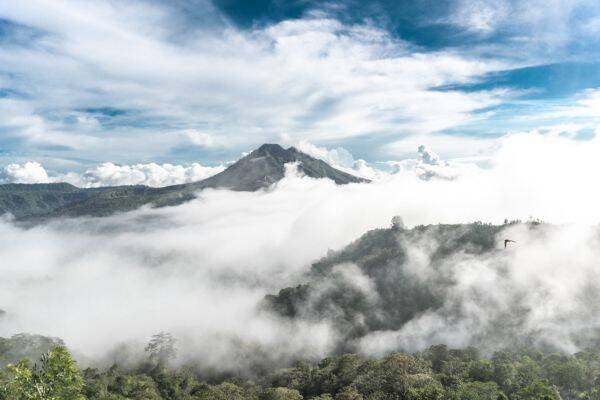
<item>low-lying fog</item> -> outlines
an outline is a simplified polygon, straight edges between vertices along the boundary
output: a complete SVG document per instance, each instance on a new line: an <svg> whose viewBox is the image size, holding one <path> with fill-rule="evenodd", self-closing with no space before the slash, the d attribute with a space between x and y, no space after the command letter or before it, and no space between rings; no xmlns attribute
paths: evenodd
<svg viewBox="0 0 600 400"><path fill-rule="evenodd" d="M135 354L154 333L165 330L178 338L179 358L199 360L205 365L227 368L243 363L248 351L270 360L299 355L312 358L327 354L335 344L337 330L326 321L312 323L285 321L256 310L264 295L303 282L312 261L342 247L372 228L387 227L393 215L401 215L407 225L481 221L499 223L506 219L535 217L559 225L546 235L533 235L518 225L497 240L500 249L505 235L518 241L506 251L480 258L464 257L447 261L455 283L446 307L465 307L460 320L444 318L442 311L420 316L399 331L370 334L359 346L365 353L378 353L396 348L414 350L435 342L468 346L469 338L485 326L488 315L514 300L511 296L518 293L524 307L532 309L523 326L542 335L552 333L557 345L569 351L576 350L568 339L573 330L598 332L598 307L593 293L598 293L600 262L596 225L600 218L600 193L597 176L600 169L600 139L580 143L569 139L531 134L508 136L486 168L441 163L436 169L455 169L451 179L433 177L424 181L409 167L373 183L338 186L329 181L299 177L291 168L286 178L267 191L252 193L211 190L203 191L197 200L177 207L148 209L101 219L64 220L25 230L14 225L7 217L0 224L0 308L7 312L0 320L0 337L25 332L61 337L83 360L125 356L111 351L125 342ZM427 275L426 247L421 247L412 265L417 274Z"/></svg>

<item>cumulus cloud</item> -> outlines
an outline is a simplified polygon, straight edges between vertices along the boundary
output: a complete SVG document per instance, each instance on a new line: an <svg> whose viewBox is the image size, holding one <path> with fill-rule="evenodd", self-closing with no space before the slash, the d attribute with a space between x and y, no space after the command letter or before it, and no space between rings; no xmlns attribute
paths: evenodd
<svg viewBox="0 0 600 400"><path fill-rule="evenodd" d="M187 166L168 164L164 164L160 165L155 163L128 165L118 165L111 163L105 163L97 167L86 170L82 175L72 174L68 174L54 179L57 180L64 180L77 186L84 187L116 186L121 185L145 185L153 187L158 187L193 182L203 180L224 170L223 166L213 167L203 166L197 162Z"/></svg>
<svg viewBox="0 0 600 400"><path fill-rule="evenodd" d="M459 169L442 160L437 154L429 149L424 145L420 145L418 148L418 152L419 156L417 164L415 166L415 170L418 176L422 179L427 180L435 177L445 179L455 179L459 171Z"/></svg>
<svg viewBox="0 0 600 400"><path fill-rule="evenodd" d="M465 159L458 158L448 161L444 160L435 152L425 145L422 144L417 147L417 158L407 158L400 161L388 161L376 163L378 168L377 175L380 179L390 174L411 173L424 180L439 179L453 180L464 174L472 173L480 169L478 162L484 160L489 161L490 156L480 159L469 157Z"/></svg>
<svg viewBox="0 0 600 400"><path fill-rule="evenodd" d="M42 165L36 162L26 162L22 164L13 163L6 166L0 171L0 183L47 183L51 181L46 171Z"/></svg>
<svg viewBox="0 0 600 400"><path fill-rule="evenodd" d="M441 161L440 157L435 153L429 149L424 145L420 145L418 148L419 157L421 162L428 165L446 165L445 163Z"/></svg>
<svg viewBox="0 0 600 400"><path fill-rule="evenodd" d="M210 167L195 163L186 166L182 165L164 164L160 165L155 163L127 165L119 165L109 162L100 165L89 169L82 173L70 172L62 174L49 175L43 166L36 162L27 162L22 164L11 164L3 168L0 178L0 183L36 183L67 182L79 187L89 188L94 187L128 185L142 185L157 187L193 182L203 180L224 170L223 166Z"/></svg>
<svg viewBox="0 0 600 400"><path fill-rule="evenodd" d="M371 180L377 180L382 179L386 172L380 170L361 159L355 160L352 154L347 150L341 147L330 149L323 147L317 146L308 141L304 140L293 144L297 149L313 157L324 161L336 168L351 174ZM285 138L288 143L290 138Z"/></svg>

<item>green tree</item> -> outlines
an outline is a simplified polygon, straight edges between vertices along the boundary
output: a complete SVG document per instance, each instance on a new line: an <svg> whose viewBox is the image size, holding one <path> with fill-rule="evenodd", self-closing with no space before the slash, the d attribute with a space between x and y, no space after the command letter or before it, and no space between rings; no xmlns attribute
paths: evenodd
<svg viewBox="0 0 600 400"><path fill-rule="evenodd" d="M2 390L4 398L12 400L85 400L83 393L84 382L77 365L65 347L58 346L43 355L39 366L30 367L26 359L16 364L7 366L9 380Z"/></svg>
<svg viewBox="0 0 600 400"><path fill-rule="evenodd" d="M310 398L310 400L333 400L333 398L329 393L326 393Z"/></svg>
<svg viewBox="0 0 600 400"><path fill-rule="evenodd" d="M543 381L537 380L538 381L531 382L526 386L520 389L514 393L511 397L511 399L518 400L560 400L561 398L557 390L548 383Z"/></svg>
<svg viewBox="0 0 600 400"><path fill-rule="evenodd" d="M363 400L363 397L355 388L351 387L347 387L340 392L335 396L335 400Z"/></svg>
<svg viewBox="0 0 600 400"><path fill-rule="evenodd" d="M569 393L572 394L576 391L580 391L584 390L587 382L586 381L590 370L584 361L571 356L553 355L545 359L546 373L550 381Z"/></svg>
<svg viewBox="0 0 600 400"><path fill-rule="evenodd" d="M275 388L270 388L265 391L264 400L303 400L303 398L297 390L280 387Z"/></svg>
<svg viewBox="0 0 600 400"><path fill-rule="evenodd" d="M469 382L462 385L461 386L458 391L458 399L463 400L501 400L506 398L499 388L497 384L493 382Z"/></svg>
<svg viewBox="0 0 600 400"><path fill-rule="evenodd" d="M193 392L193 399L210 400L244 400L248 398L245 393L244 389L232 383L225 382L215 386L204 384L199 385Z"/></svg>
<svg viewBox="0 0 600 400"><path fill-rule="evenodd" d="M405 378L405 390L403 398L410 400L441 400L445 398L445 391L442 385L433 377L427 374L422 373L420 374L407 375Z"/></svg>
<svg viewBox="0 0 600 400"><path fill-rule="evenodd" d="M448 349L446 345L436 345L429 348L426 353L427 357L431 362L432 367L433 371L438 373L441 372L443 363L447 360L449 356Z"/></svg>

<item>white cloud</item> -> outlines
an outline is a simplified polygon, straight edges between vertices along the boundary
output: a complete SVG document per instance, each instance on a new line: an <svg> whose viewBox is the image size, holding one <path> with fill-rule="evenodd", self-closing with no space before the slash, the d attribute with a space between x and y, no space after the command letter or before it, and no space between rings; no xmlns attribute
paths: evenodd
<svg viewBox="0 0 600 400"><path fill-rule="evenodd" d="M441 160L439 156L424 145L420 145L418 148L419 158L415 168L417 175L422 179L427 180L432 178L453 179L457 177L457 171L451 167L448 163Z"/></svg>
<svg viewBox="0 0 600 400"><path fill-rule="evenodd" d="M26 162L23 164L18 164L14 163L6 166L0 171L0 183L48 183L50 180L46 171L42 165L36 162Z"/></svg>
<svg viewBox="0 0 600 400"><path fill-rule="evenodd" d="M384 152L393 158L398 159L413 158L415 150L425 143L427 147L434 149L442 158L447 160L470 159L490 159L499 148L502 139L498 137L463 135L436 134L434 135L419 135L409 136L387 144L383 148Z"/></svg>
<svg viewBox="0 0 600 400"><path fill-rule="evenodd" d="M77 123L82 127L86 129L97 129L101 127L101 125L97 118L92 117L84 115L81 115L76 117Z"/></svg>
<svg viewBox="0 0 600 400"><path fill-rule="evenodd" d="M352 168L355 162L354 158L348 150L340 147L332 149L317 146L307 141L300 141L294 145L295 148L313 157L324 161L335 167Z"/></svg>
<svg viewBox="0 0 600 400"><path fill-rule="evenodd" d="M320 13L242 32L222 22L213 27L189 26L185 36L172 35L181 28L176 10L167 6L142 2L118 3L103 1L93 3L57 1L50 6L40 0L0 7L0 16L44 31L49 34L28 47L11 46L0 49L0 62L5 70L18 72L10 83L15 89L32 95L22 100L36 121L24 122L15 132L35 144L50 137L48 125L52 125L56 143L77 148L77 157L93 159L108 151L121 163L134 162L132 151L154 155L191 140L201 146L247 147L276 138L284 130L295 140L340 139L369 134L408 135L440 131L472 120L474 110L496 104L508 94L497 92L469 93L433 90L437 86L472 81L481 74L506 67L505 63L491 59L475 59L452 51L416 52L405 42L395 39L386 31L369 24L347 25ZM83 134L79 128L64 123L74 110L108 106L136 112L126 117L126 123L101 124ZM207 12L220 22L220 15L207 3ZM197 127L187 135L181 135L181 126ZM8 114L3 113L0 126L10 124ZM24 133L36 125L40 131L35 135Z"/></svg>
<svg viewBox="0 0 600 400"><path fill-rule="evenodd" d="M576 102L571 106L563 107L562 109L556 110L552 113L555 117L572 118L590 117L595 119L600 118L600 89L586 89L578 94Z"/></svg>
<svg viewBox="0 0 600 400"><path fill-rule="evenodd" d="M301 177L290 173L270 190L250 193L221 190L204 190L198 199L178 207L146 209L109 218L62 221L25 230L0 222L0 257L3 278L0 282L0 303L7 314L0 327L0 336L26 331L63 337L73 349L92 355L102 354L113 345L128 340L144 341L155 332L166 329L181 339L182 353L201 360L205 365L240 368L240 350L261 349L272 358L297 356L318 357L331 351L336 329L326 323L297 325L258 314L256 307L265 294L302 282L308 265L331 249L341 248L369 229L388 226L392 216L401 215L407 226L434 223L453 223L477 220L499 222L505 219L536 217L556 223L574 222L592 226L600 221L600 190L595 184L599 163L600 138L584 143L564 137L520 133L504 138L488 169L471 169L451 180L435 179L424 181L407 169L374 183L337 186L330 181ZM496 259L471 260L467 257L448 261L448 272L458 285L443 307L464 306L465 317L454 323L432 313L420 316L402 332L390 332L390 343L407 343L421 348L431 342L414 342L417 333L430 332L430 340L448 340L450 344L467 344L476 324L512 293L503 289L527 290L524 304L531 308L530 328L548 329L557 341L564 340L564 348L573 349L569 335L586 319L597 317L580 298L582 285L597 282L598 244L591 241L590 232L597 236L597 230L584 228L579 236L576 231L560 230L544 239L527 236L523 231L509 232L520 246ZM372 286L364 277L350 276L354 284L368 292ZM467 294L476 293L490 302L476 303ZM498 274L496 261L504 263L509 273ZM365 344L372 352L382 348Z"/></svg>
<svg viewBox="0 0 600 400"><path fill-rule="evenodd" d="M108 162L80 173L72 172L61 174L56 174L49 176L44 167L36 162L27 162L23 164L11 164L5 167L0 175L0 183L34 183L67 182L79 187L94 187L128 185L142 185L157 187L194 182L203 180L222 171L226 168L222 166L213 167L203 166L197 162L189 165L158 164L154 163L129 165L119 165Z"/></svg>
<svg viewBox="0 0 600 400"><path fill-rule="evenodd" d="M428 165L445 165L445 164L436 153L435 153L429 149L424 145L420 145L418 148L419 157L421 162Z"/></svg>
<svg viewBox="0 0 600 400"><path fill-rule="evenodd" d="M510 2L505 0L500 0L492 2L480 0L463 0L458 2L457 8L454 14L449 17L446 21L475 32L482 34L489 34L494 32L498 24L501 24L509 14L510 6Z"/></svg>
<svg viewBox="0 0 600 400"><path fill-rule="evenodd" d="M293 144L297 149L315 158L323 160L334 167L343 171L354 175L372 180L380 180L386 173L370 165L363 159L355 160L352 154L347 150L341 147L330 149L323 147L316 146L308 141L304 140ZM287 137L283 139L289 140Z"/></svg>
<svg viewBox="0 0 600 400"><path fill-rule="evenodd" d="M88 134L88 132L74 135L64 130L60 123L56 121L50 121L44 118L35 111L35 104L27 100L7 98L0 98L0 126L7 130L7 137L16 137L30 144L40 146L61 146L75 150L81 150L101 143L98 139ZM81 128L81 121L78 120L78 128ZM90 120L84 120L89 127Z"/></svg>
<svg viewBox="0 0 600 400"><path fill-rule="evenodd" d="M186 136L192 144L202 147L211 147L215 145L214 138L210 135L193 129L189 129L184 132Z"/></svg>
<svg viewBox="0 0 600 400"><path fill-rule="evenodd" d="M188 166L165 164L160 165L155 163L128 165L118 165L111 163L105 163L94 168L86 170L83 174L79 175L69 174L55 178L55 180L64 180L77 186L84 187L116 186L121 185L145 185L153 187L158 187L193 182L203 180L224 170L223 166L215 167L211 167L203 166L198 163L194 163Z"/></svg>

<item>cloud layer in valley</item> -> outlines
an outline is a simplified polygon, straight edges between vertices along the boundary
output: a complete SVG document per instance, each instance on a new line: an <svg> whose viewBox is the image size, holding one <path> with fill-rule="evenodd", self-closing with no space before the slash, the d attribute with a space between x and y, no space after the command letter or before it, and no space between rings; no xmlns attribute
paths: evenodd
<svg viewBox="0 0 600 400"><path fill-rule="evenodd" d="M258 310L263 295L304 282L310 263L326 254L329 249L339 249L370 229L388 226L393 215L401 215L408 226L435 223L453 223L477 220L501 223L504 219L536 217L555 223L574 223L536 237L518 229L504 232L519 243L508 251L499 251L479 258L466 255L447 260L447 274L456 282L449 290L444 307L463 310L458 319L446 320L443 312L423 314L398 331L374 333L359 344L362 351L376 353L396 348L416 349L442 340L455 345L466 345L487 326L485 318L492 310L511 311L511 295L518 296L529 309L523 328L551 336L560 349L576 350L570 335L581 329L597 329L595 303L585 293L596 290L597 274L593 266L600 250L594 225L600 220L600 191L594 184L600 161L595 155L600 147L598 138L587 142L528 133L505 137L489 169L468 168L451 180L432 177L426 181L412 170L402 168L374 183L337 186L330 181L301 177L292 171L271 189L254 193L204 190L196 200L174 208L148 209L101 219L62 220L24 230L6 220L0 224L3 279L0 283L0 307L7 312L0 322L1 337L24 331L61 337L81 357L106 357L118 343L133 343L131 348L142 349L144 341L158 331L171 331L179 340L181 358L191 357L206 366L234 369L253 361L282 361L298 355L317 358L335 349L339 331L326 319L319 321L285 321ZM341 265L336 269L338 276L363 291L373 291L373 284L353 267ZM428 277L428 247L415 247L412 264L415 274ZM420 160L429 165L433 156Z"/></svg>

